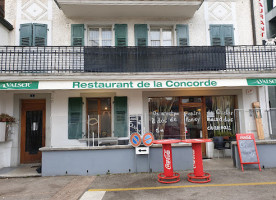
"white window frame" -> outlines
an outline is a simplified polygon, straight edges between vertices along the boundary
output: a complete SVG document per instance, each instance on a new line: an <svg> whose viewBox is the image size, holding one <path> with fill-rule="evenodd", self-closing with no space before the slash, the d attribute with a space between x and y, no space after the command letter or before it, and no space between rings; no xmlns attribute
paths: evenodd
<svg viewBox="0 0 276 200"><path fill-rule="evenodd" d="M114 36L113 25L89 25L87 29L87 42L88 46L92 46L90 40L91 42L90 37L90 29L98 29L99 31L99 45L97 46L103 46L102 43L103 39L102 41L102 29L106 28L110 29L111 33L111 39L110 37L111 41L110 46L114 46Z"/></svg>
<svg viewBox="0 0 276 200"><path fill-rule="evenodd" d="M163 38L163 30L171 30L171 46L175 46L176 43L175 38L175 25L168 25L160 26L150 25L149 35L148 39L149 37L149 46L152 46L151 31L154 30L159 29L160 35L160 46L164 46L163 43L164 45Z"/></svg>

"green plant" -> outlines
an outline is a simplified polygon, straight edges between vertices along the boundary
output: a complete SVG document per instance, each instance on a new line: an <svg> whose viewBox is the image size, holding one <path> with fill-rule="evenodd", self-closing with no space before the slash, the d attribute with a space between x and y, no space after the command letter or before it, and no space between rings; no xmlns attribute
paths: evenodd
<svg viewBox="0 0 276 200"><path fill-rule="evenodd" d="M235 135L230 131L226 131L216 130L218 131L214 131L214 136L227 136L232 137Z"/></svg>
<svg viewBox="0 0 276 200"><path fill-rule="evenodd" d="M7 114L1 113L0 116L0 122L15 122L15 118Z"/></svg>

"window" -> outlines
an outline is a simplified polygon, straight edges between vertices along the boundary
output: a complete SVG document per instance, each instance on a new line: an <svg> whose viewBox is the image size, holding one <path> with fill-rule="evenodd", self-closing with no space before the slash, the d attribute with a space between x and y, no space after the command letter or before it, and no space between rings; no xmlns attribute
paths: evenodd
<svg viewBox="0 0 276 200"><path fill-rule="evenodd" d="M173 46L173 43L172 28L168 27L160 27L162 28L156 27L151 27L150 32L150 42L151 46Z"/></svg>
<svg viewBox="0 0 276 200"><path fill-rule="evenodd" d="M111 131L111 98L88 98L87 101L87 118L89 126L88 128L89 132L89 138L93 137L93 133L95 138L99 137L100 138L106 137L110 137L112 136Z"/></svg>
<svg viewBox="0 0 276 200"><path fill-rule="evenodd" d="M149 98L148 100L149 112L149 131L153 133L155 139L181 138L180 137L180 125L181 125L180 121L179 108L179 98L177 97L158 97L154 98Z"/></svg>
<svg viewBox="0 0 276 200"><path fill-rule="evenodd" d="M46 46L47 44L47 25L45 24L38 24L34 23L34 24L29 23L27 24L21 24L20 27L20 46Z"/></svg>
<svg viewBox="0 0 276 200"><path fill-rule="evenodd" d="M226 135L231 136L235 135L235 122L234 118L235 100L235 96L215 96L211 97L206 97L206 103L207 121L207 125L208 137L211 138L214 136L222 135Z"/></svg>
<svg viewBox="0 0 276 200"><path fill-rule="evenodd" d="M234 45L234 40L233 25L210 25L210 31L211 45L214 46L230 46Z"/></svg>
<svg viewBox="0 0 276 200"><path fill-rule="evenodd" d="M4 0L0 0L0 17L4 18L5 16L5 1Z"/></svg>
<svg viewBox="0 0 276 200"><path fill-rule="evenodd" d="M110 27L91 27L90 29L89 27L88 40L88 45L91 46L112 46L112 28Z"/></svg>

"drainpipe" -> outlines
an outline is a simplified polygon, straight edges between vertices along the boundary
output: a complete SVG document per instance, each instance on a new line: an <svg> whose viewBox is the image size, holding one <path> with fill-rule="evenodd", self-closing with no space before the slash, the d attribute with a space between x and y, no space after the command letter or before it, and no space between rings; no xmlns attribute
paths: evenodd
<svg viewBox="0 0 276 200"><path fill-rule="evenodd" d="M255 19L254 4L254 0L250 0L251 17L252 27L253 41L253 45L257 45L256 36L256 32Z"/></svg>

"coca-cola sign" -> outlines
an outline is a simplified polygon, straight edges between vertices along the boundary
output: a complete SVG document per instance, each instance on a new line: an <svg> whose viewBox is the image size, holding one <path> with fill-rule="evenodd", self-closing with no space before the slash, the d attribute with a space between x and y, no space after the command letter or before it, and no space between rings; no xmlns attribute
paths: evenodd
<svg viewBox="0 0 276 200"><path fill-rule="evenodd" d="M170 150L164 150L165 165L165 166L167 169L171 169L171 154Z"/></svg>

